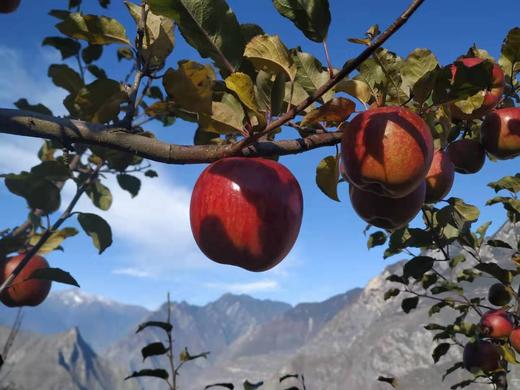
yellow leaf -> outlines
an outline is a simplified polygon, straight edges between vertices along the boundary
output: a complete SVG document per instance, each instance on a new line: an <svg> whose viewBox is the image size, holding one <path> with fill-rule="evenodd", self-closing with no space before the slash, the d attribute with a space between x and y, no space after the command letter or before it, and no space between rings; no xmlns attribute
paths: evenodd
<svg viewBox="0 0 520 390"><path fill-rule="evenodd" d="M335 98L306 114L301 123L302 126L322 121L329 122L342 122L348 118L355 110L355 103L351 100L339 97L341 98Z"/></svg>

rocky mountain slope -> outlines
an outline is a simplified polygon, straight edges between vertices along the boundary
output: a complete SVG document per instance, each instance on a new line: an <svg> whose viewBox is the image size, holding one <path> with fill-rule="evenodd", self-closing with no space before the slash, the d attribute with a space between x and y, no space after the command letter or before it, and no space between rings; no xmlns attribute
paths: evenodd
<svg viewBox="0 0 520 390"><path fill-rule="evenodd" d="M118 341L134 328L135 324L150 314L148 310L138 306L122 304L100 297L83 293L78 289L73 289L51 294L40 306L24 309L24 317L21 329L37 333L50 334L64 332L74 327L78 327L86 341L98 352L108 345ZM0 305L0 325L9 327L14 320L17 310Z"/></svg>

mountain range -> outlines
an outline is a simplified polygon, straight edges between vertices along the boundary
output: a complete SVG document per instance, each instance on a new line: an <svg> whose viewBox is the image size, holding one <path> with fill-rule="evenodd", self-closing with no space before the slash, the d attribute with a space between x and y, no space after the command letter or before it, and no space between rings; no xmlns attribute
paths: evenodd
<svg viewBox="0 0 520 390"><path fill-rule="evenodd" d="M425 324L432 322L428 317L429 305L420 303L417 309L407 315L402 312L400 299L383 300L383 293L395 285L385 279L392 273L398 273L404 262L398 262L389 266L363 288L351 290L322 302L292 305L269 300L259 300L249 296L228 294L203 306L192 305L186 302L173 302L171 307L174 329L176 357L186 345L192 354L209 351L208 359L200 359L183 366L179 380L181 390L200 390L210 383L229 382L240 384L247 378L253 383L264 379L266 390L280 389L277 378L286 374L304 374L308 390L390 390L390 386L377 380L378 376L397 377L400 390L447 389L454 383L470 376L464 370L458 370L442 382L442 372L460 358L460 349L452 349L434 365L431 353L436 345L432 340L432 333L424 329ZM151 342L164 341L164 331L151 327L135 335L138 324L145 321L166 320L167 304L152 312L140 307L121 304L73 290L52 294L39 308L25 310L23 326L0 373L0 388L19 390L39 388L43 390L82 389L130 389L163 390L165 384L158 379L123 380L129 373L139 369L166 366L165 357L150 357L143 362L140 349ZM6 338L15 313L12 309L0 308L0 347ZM487 261L505 261L510 254L507 249L486 247L480 255ZM514 232L511 225L506 224L492 238L514 243ZM487 289L488 280L479 279L466 287L466 294L480 294ZM450 314L447 310L436 315L436 322ZM513 381L520 377L513 371Z"/></svg>

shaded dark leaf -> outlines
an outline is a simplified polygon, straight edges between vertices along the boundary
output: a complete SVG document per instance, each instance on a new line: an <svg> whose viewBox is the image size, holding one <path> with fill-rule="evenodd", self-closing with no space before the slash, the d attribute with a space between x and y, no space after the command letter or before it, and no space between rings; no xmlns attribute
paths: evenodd
<svg viewBox="0 0 520 390"><path fill-rule="evenodd" d="M95 214L87 213L78 213L78 221L85 232L85 233L91 237L94 245L99 251L99 255L107 248L112 244L112 233L110 225L101 217Z"/></svg>
<svg viewBox="0 0 520 390"><path fill-rule="evenodd" d="M403 275L405 278L412 277L416 279L421 279L424 274L432 269L435 260L433 258L425 256L418 256L408 261L404 266L403 271Z"/></svg>
<svg viewBox="0 0 520 390"><path fill-rule="evenodd" d="M148 321L139 325L137 331L136 329L136 333L138 333L148 327L158 327L162 329L166 332L171 332L173 328L173 327L170 323L166 322L156 321Z"/></svg>
<svg viewBox="0 0 520 390"><path fill-rule="evenodd" d="M75 286L80 287L78 283L72 276L69 272L64 271L58 268L41 268L33 271L27 279L39 279L48 280L61 283Z"/></svg>
<svg viewBox="0 0 520 390"><path fill-rule="evenodd" d="M386 241L387 237L386 233L382 231L378 231L371 234L370 235L367 242L367 246L369 249L377 246L384 245Z"/></svg>
<svg viewBox="0 0 520 390"><path fill-rule="evenodd" d="M387 377L379 376L377 380L381 382L387 383L391 385L392 387L397 388L397 382L396 378L391 377Z"/></svg>
<svg viewBox="0 0 520 390"><path fill-rule="evenodd" d="M441 357L447 353L450 348L451 345L448 343L442 343L438 345L437 345L432 354L432 357L434 361L434 363L437 363Z"/></svg>
<svg viewBox="0 0 520 390"><path fill-rule="evenodd" d="M419 297L409 297L411 298L406 298L402 300L401 306L403 310L405 313L409 313L409 312L417 307L419 301Z"/></svg>
<svg viewBox="0 0 520 390"><path fill-rule="evenodd" d="M496 239L490 239L492 240L488 240L486 244L493 247L505 248L509 249L513 249L511 246L511 245L504 241Z"/></svg>
<svg viewBox="0 0 520 390"><path fill-rule="evenodd" d="M226 388L230 390L232 390L234 389L234 385L230 383L218 383L214 384L208 385L204 387L205 390L211 388L218 387L222 387Z"/></svg>
<svg viewBox="0 0 520 390"><path fill-rule="evenodd" d="M163 355L167 353L168 352L168 348L166 348L162 342L155 342L149 344L141 349L141 353L143 358L143 361L148 357L152 356Z"/></svg>
<svg viewBox="0 0 520 390"><path fill-rule="evenodd" d="M166 380L169 376L168 372L166 370L162 369L144 369L136 372L134 372L129 376L124 379L126 380L131 378L144 377L154 377Z"/></svg>
<svg viewBox="0 0 520 390"><path fill-rule="evenodd" d="M75 40L70 38L58 37L47 37L42 41L42 46L51 46L55 48L60 51L63 60L78 54L81 48L81 44Z"/></svg>
<svg viewBox="0 0 520 390"><path fill-rule="evenodd" d="M26 98L22 98L15 102L14 104L18 109L28 111L54 116L51 110L44 105L40 103L35 105L30 105Z"/></svg>
<svg viewBox="0 0 520 390"><path fill-rule="evenodd" d="M125 190L131 194L132 198L136 196L137 196L141 187L141 182L137 177L126 174L118 174L117 176L117 180L120 186L123 190Z"/></svg>

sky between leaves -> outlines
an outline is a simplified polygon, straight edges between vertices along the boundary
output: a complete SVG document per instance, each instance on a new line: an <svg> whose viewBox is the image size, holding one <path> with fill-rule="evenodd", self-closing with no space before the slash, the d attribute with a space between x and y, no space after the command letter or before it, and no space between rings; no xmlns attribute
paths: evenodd
<svg viewBox="0 0 520 390"><path fill-rule="evenodd" d="M315 167L323 157L335 153L334 148L324 148L298 156L283 157L280 161L291 169L299 181L304 195L304 217L301 231L294 249L281 264L268 272L256 274L232 267L215 264L205 258L195 245L189 226L189 201L192 188L204 166L169 166L152 164L161 177L154 179L143 178L143 188L134 200L113 181L110 186L115 200L111 210L101 214L112 225L115 243L102 255L98 256L89 239L82 234L65 241L65 252L54 252L46 256L52 265L68 270L76 277L84 292L102 295L115 300L156 308L170 291L174 300L202 304L215 299L225 292L240 293L292 303L323 300L331 296L365 284L385 267L381 248L368 251L363 231L365 224L354 213L348 201L347 185L339 185L341 204L330 200L315 186ZM508 0L496 0L492 4L484 0L465 1L429 0L385 47L404 57L415 48L430 48L442 64L447 64L466 51L474 43L496 57L508 29L519 25L520 3ZM67 0L24 0L16 14L0 15L0 107L12 107L12 103L20 98L27 98L31 104L44 103L57 115L65 115L61 102L66 95L46 78L48 65L62 62L56 49L40 46L43 37L59 35L54 28L55 20L46 14L50 8L66 8ZM361 37L370 25L378 23L383 30L408 4L407 0L342 1L330 0L332 20L328 39L333 63L336 68L359 52L360 47L345 41L349 37ZM241 23L253 22L261 25L268 34L279 34L288 47L300 46L326 63L321 45L308 41L290 22L279 15L269 0L227 0ZM493 163L489 161L480 173L468 176L458 175L451 195L459 197L481 208L481 221L492 220L495 229L505 220L501 208L484 206L485 200L493 196L493 191L485 186L488 182L519 171L519 161ZM40 140L0 135L0 173L17 172L35 165ZM16 226L25 219L27 212L24 200L9 194L2 182L0 186L0 229ZM165 140L180 143L192 143L193 125L178 121L174 126L164 129L155 123L147 127ZM133 40L135 26L122 2L115 0L107 12L89 0L85 9L89 13L108 14L122 22ZM117 45L105 47L104 60L100 63L113 79L122 79L129 69L129 63L117 63L115 52ZM201 60L177 33L176 46L166 65L176 67L176 61L187 58ZM88 201L81 201L77 210L94 210ZM63 205L72 195L73 187L66 187ZM54 291L65 288L55 284ZM295 133L285 132L286 137Z"/></svg>

